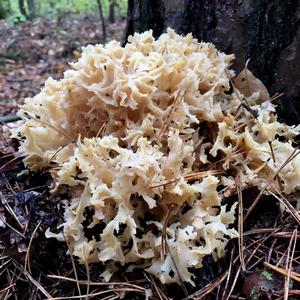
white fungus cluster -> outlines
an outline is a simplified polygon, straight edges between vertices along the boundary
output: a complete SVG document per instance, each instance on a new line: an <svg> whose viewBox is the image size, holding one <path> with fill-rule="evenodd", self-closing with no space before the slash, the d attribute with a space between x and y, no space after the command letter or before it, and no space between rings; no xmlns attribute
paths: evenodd
<svg viewBox="0 0 300 300"><path fill-rule="evenodd" d="M238 235L232 224L235 220L235 204L230 207L226 204L226 197L235 193L237 184L243 189L249 187L263 188L270 177L294 150L290 141L297 130L277 121L273 104L267 99L262 99L259 90L246 96L236 88L232 89L230 78L235 74L228 69L234 57L217 51L213 44L197 42L191 35L179 36L173 30L169 30L155 41L150 31L130 37L125 48L114 40L106 45L86 46L78 62L72 64L73 69L65 72L62 81L48 79L42 91L32 99L27 99L19 113L27 122L12 134L20 139L20 151L26 155L24 162L34 171L48 168L55 182L54 190L58 192L61 186L68 186L72 197L66 201L63 229L63 234L81 263L103 262L106 267L103 276L107 281L116 269L116 263L126 264L129 270L136 268L144 268L165 283L176 282L180 279L193 284L191 270L201 268L204 256L211 255L216 259L221 258L228 240ZM294 191L300 184L300 158L298 157L279 172L280 183L274 180L274 185L286 193Z"/></svg>

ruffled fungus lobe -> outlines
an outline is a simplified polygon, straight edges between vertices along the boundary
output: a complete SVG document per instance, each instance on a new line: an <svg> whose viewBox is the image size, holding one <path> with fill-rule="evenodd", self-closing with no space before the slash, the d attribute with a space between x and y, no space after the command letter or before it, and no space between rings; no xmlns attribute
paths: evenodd
<svg viewBox="0 0 300 300"><path fill-rule="evenodd" d="M226 208L226 197L235 192L237 183L243 188L253 186L263 189L268 179L294 150L289 140L298 131L277 121L274 107L269 100L261 101L259 91L246 96L235 88L231 91L229 76L233 76L234 72L228 70L234 57L220 52L211 43L198 43L191 35L179 36L172 29L155 41L150 31L132 36L124 48L115 40L106 45L86 46L78 62L72 64L73 69L65 72L62 81L48 79L42 91L32 99L27 99L19 113L27 122L12 134L16 137L22 137L20 150L26 154L25 163L34 171L49 167L55 183L53 190L59 191L61 185L68 185L73 196L66 201L63 232L81 263L103 262L107 268L103 275L107 281L114 271L116 262L135 268L145 268L165 283L178 282L180 273L181 279L193 284L191 269L201 268L203 257L210 254L215 259L221 258L228 240L237 236L237 231L230 226L235 220L235 205ZM298 157L279 172L280 187L288 194L298 188L300 183L300 158ZM97 228L97 234L86 236L86 228ZM274 161L272 155L269 142L273 143ZM279 141L278 136L284 137L286 142ZM91 216L86 220L87 210Z"/></svg>

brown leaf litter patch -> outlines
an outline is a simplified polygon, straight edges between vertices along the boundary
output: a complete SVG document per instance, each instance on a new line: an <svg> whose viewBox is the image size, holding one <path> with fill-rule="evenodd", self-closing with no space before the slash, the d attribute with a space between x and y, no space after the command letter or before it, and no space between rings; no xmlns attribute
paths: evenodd
<svg viewBox="0 0 300 300"><path fill-rule="evenodd" d="M56 78L60 78L63 72L67 67L69 62L73 61L80 55L81 47L90 44L102 43L101 23L99 19L95 17L75 18L68 17L64 18L52 18L43 17L13 25L10 20L0 20L0 36L1 40L0 49L0 116L16 113L17 105L22 103L26 97L31 97L39 92L45 81L50 76ZM113 24L107 23L107 35L109 39L114 39L121 40L125 23L124 18L120 18Z"/></svg>

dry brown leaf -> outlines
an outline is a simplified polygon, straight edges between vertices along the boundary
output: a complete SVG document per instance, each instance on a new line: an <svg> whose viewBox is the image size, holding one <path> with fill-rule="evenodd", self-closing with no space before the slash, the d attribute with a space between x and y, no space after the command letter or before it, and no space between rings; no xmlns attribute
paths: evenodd
<svg viewBox="0 0 300 300"><path fill-rule="evenodd" d="M259 99L262 101L266 101L270 99L270 96L264 84L256 77L253 74L246 66L234 79L234 83L236 88L240 90L245 96L250 96L255 92L259 91L260 93Z"/></svg>

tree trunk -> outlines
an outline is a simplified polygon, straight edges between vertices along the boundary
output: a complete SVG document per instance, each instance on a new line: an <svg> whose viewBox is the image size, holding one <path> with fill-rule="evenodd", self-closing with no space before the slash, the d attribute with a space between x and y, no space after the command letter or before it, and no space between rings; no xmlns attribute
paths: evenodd
<svg viewBox="0 0 300 300"><path fill-rule="evenodd" d="M102 5L101 0L97 0L98 7L101 21L102 25L102 39L104 43L106 40L106 29L104 17Z"/></svg>
<svg viewBox="0 0 300 300"><path fill-rule="evenodd" d="M0 19L5 19L7 15L6 9L4 7L1 1L0 2Z"/></svg>
<svg viewBox="0 0 300 300"><path fill-rule="evenodd" d="M35 15L35 5L34 0L27 0L27 2L29 17L31 19L33 19Z"/></svg>
<svg viewBox="0 0 300 300"><path fill-rule="evenodd" d="M115 12L116 0L110 0L109 3L109 21L110 23L114 23L115 21Z"/></svg>
<svg viewBox="0 0 300 300"><path fill-rule="evenodd" d="M25 6L24 0L20 0L18 1L19 3L19 9L22 15L27 19L28 17Z"/></svg>
<svg viewBox="0 0 300 300"><path fill-rule="evenodd" d="M246 61L250 57L249 69L264 82L271 94L278 91L286 93L278 103L280 110L288 123L300 123L300 62L300 45L298 41L300 37L300 9L299 0L275 0L271 1L265 0L128 0L128 18L125 39L131 34L151 29L156 38L170 26L179 33L186 34L190 32L200 41L212 42L221 50L227 53L233 53L237 56L233 67L239 72L244 66Z"/></svg>

